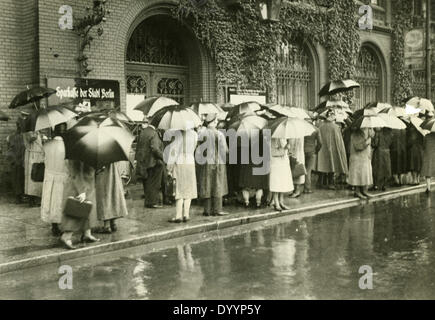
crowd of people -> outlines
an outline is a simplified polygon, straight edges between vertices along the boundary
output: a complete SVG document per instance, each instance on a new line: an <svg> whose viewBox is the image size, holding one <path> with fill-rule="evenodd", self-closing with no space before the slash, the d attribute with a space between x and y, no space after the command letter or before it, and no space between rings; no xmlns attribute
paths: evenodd
<svg viewBox="0 0 435 320"><path fill-rule="evenodd" d="M259 208L270 206L279 211L290 209L285 200L287 196L297 198L314 192L313 181L317 180L317 189L323 188L333 190L351 188L357 198L366 199L372 196L368 191L385 190L388 186L415 185L420 184L420 177L426 177L427 192L431 192L430 177L435 176L435 133L424 135L407 117L401 118L406 124L406 129L372 128L359 128L349 123L337 121L335 110L331 109L322 115L306 119L316 127L312 134L302 138L284 139L272 138L270 142L270 157L268 174L255 174L255 168L261 166L252 157L253 143L237 143L237 163L221 162L222 150L228 154L228 139L220 130L220 120L216 114L208 114L200 127L182 131L169 145L172 161L168 162L165 156L169 143L163 139L164 132L147 121L137 138L135 152L135 174L143 186L144 208L155 209L175 202L175 215L168 222L180 223L189 221L192 200L200 198L204 216L221 216L229 214L222 207L233 199L247 208ZM8 137L8 161L11 167L11 179L17 204L27 199L29 206L41 206L41 218L52 226L52 235L59 236L64 246L73 250L72 234L78 232L82 234L81 240L91 242L99 241L92 233L111 233L117 231L116 220L126 216L128 212L122 170L126 163L116 162L97 170L80 161L65 159L65 147L62 136L67 128L67 123L59 124L45 136L43 132L24 132L25 119L19 118L16 132ZM81 219L72 218L64 214L65 202L72 196L82 201L87 200L94 204L89 217ZM214 144L213 153L204 155L211 162L197 163L195 156L199 137L206 137ZM32 176L32 165L43 162L46 166L43 181L35 181ZM249 155L247 163L240 163L241 154ZM417 117L424 119L432 115L423 111ZM264 150L262 137L254 142L261 145L258 150Z"/></svg>

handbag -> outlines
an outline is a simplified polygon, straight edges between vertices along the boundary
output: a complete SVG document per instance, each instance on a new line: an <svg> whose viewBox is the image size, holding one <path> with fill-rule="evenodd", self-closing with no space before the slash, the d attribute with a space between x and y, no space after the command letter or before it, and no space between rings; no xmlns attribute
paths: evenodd
<svg viewBox="0 0 435 320"><path fill-rule="evenodd" d="M307 174L305 166L296 159L295 157L291 156L290 157L290 164L293 178L299 178L299 177Z"/></svg>
<svg viewBox="0 0 435 320"><path fill-rule="evenodd" d="M165 196L168 201L173 202L175 201L176 187L176 179L170 176L167 176L165 190Z"/></svg>
<svg viewBox="0 0 435 320"><path fill-rule="evenodd" d="M93 205L91 201L88 201L80 202L77 198L73 197L68 197L64 210L64 214L69 217L74 218L81 219L88 218L92 209Z"/></svg>
<svg viewBox="0 0 435 320"><path fill-rule="evenodd" d="M34 163L32 164L31 177L32 181L37 182L43 182L44 180L45 165L42 161L42 163Z"/></svg>

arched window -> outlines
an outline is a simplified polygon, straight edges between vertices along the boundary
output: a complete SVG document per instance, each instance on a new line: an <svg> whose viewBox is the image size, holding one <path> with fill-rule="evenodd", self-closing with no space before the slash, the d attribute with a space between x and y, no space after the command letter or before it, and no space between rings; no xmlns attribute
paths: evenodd
<svg viewBox="0 0 435 320"><path fill-rule="evenodd" d="M356 109L362 109L367 103L379 101L383 101L382 89L383 91L382 82L382 70L380 62L374 50L367 46L363 46L360 51L356 67L356 81L362 86L355 91L355 99Z"/></svg>
<svg viewBox="0 0 435 320"><path fill-rule="evenodd" d="M154 16L144 21L136 28L131 36L128 44L126 57L127 71L126 79L127 91L127 99L131 99L132 103L136 103L138 99L142 99L151 96L163 95L172 98L182 104L188 100L187 93L188 95L187 85L188 87L189 64L180 26L172 19L160 16Z"/></svg>
<svg viewBox="0 0 435 320"><path fill-rule="evenodd" d="M277 102L282 105L292 106L307 109L307 110L314 104L313 75L313 64L310 54L305 46L285 41L283 41L276 47L277 59L276 72Z"/></svg>

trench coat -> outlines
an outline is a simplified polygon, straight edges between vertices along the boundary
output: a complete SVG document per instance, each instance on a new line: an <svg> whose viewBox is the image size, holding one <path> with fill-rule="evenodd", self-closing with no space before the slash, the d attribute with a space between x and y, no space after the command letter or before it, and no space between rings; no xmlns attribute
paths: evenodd
<svg viewBox="0 0 435 320"><path fill-rule="evenodd" d="M95 175L95 170L92 168L85 168L85 165L81 162L73 161L69 161L68 165L70 174L70 179L64 192L65 200L70 196L75 197L82 193L86 193L86 200L92 202L93 206L89 217L85 219L72 218L62 214L61 230L65 232L73 232L84 231L92 228L98 225L96 209Z"/></svg>
<svg viewBox="0 0 435 320"><path fill-rule="evenodd" d="M34 163L39 163L44 162L44 151L43 147L41 134L37 132L25 132L23 136L25 148L24 164L25 176L24 189L25 187L24 194L32 196L41 197L43 184L42 182L34 182L31 178L32 167Z"/></svg>
<svg viewBox="0 0 435 320"><path fill-rule="evenodd" d="M205 199L213 197L221 197L228 194L228 188L226 166L226 159L222 159L223 155L226 155L228 148L226 143L226 139L223 133L214 128L202 128L199 134L199 142L206 137L207 145L212 146L213 150L209 149L204 154L208 160L203 164L198 164L199 186L199 197ZM197 150L197 152L201 152L201 145Z"/></svg>
<svg viewBox="0 0 435 320"><path fill-rule="evenodd" d="M124 217L128 215L127 205L124 194L124 189L121 176L120 168L122 164L120 162L116 162L109 165L96 175L96 207L98 220L102 221Z"/></svg>
<svg viewBox="0 0 435 320"><path fill-rule="evenodd" d="M423 159L423 150L424 138L422 134L412 125L407 128L407 140L408 148L407 167L408 171L411 171L419 173L421 171Z"/></svg>
<svg viewBox="0 0 435 320"><path fill-rule="evenodd" d="M175 180L175 199L197 199L197 184L195 162L195 150L198 140L198 134L193 130L183 131L181 135L177 135L175 139L169 147L170 149L171 158L167 160L168 164L168 171Z"/></svg>
<svg viewBox="0 0 435 320"><path fill-rule="evenodd" d="M431 133L427 135L426 135L424 139L424 147L423 162L422 166L421 175L427 177L435 177L435 133Z"/></svg>
<svg viewBox="0 0 435 320"><path fill-rule="evenodd" d="M158 132L152 125L148 125L147 127L142 130L137 142L135 158L137 161L136 173L139 178L146 179L148 178L147 170L154 167L158 164L159 160L163 160L163 151L164 147L163 142L160 137Z"/></svg>
<svg viewBox="0 0 435 320"><path fill-rule="evenodd" d="M357 130L359 131L351 133L350 146L349 173L348 180L349 185L356 186L368 186L373 184L373 179L371 159L371 136L362 130Z"/></svg>
<svg viewBox="0 0 435 320"><path fill-rule="evenodd" d="M319 126L319 134L322 146L318 154L317 171L327 173L348 174L348 169L345 146L340 128L335 122L325 121Z"/></svg>
<svg viewBox="0 0 435 320"><path fill-rule="evenodd" d="M65 146L62 137L57 136L52 140L44 145L45 159L45 169L41 205L41 218L44 222L51 223L61 223L62 219L62 212L64 208L66 199L64 194L66 187L70 182L68 160L65 159Z"/></svg>

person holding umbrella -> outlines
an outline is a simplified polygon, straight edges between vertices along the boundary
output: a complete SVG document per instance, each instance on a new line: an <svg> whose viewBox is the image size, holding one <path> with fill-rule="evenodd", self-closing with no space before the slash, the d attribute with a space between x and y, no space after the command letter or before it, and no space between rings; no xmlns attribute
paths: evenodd
<svg viewBox="0 0 435 320"><path fill-rule="evenodd" d="M8 151L7 152L6 158L11 168L11 181L15 196L15 203L19 204L23 202L24 188L24 157L25 149L22 131L23 127L24 120L21 116L16 123L16 132L13 134L8 136L6 140L7 140Z"/></svg>
<svg viewBox="0 0 435 320"><path fill-rule="evenodd" d="M148 208L161 208L160 199L160 195L162 191L162 182L164 170L163 155L163 151L164 147L163 142L155 126L148 124L141 132L137 142L135 159L137 162L136 172L140 180L142 180L144 193L145 197L144 206Z"/></svg>
<svg viewBox="0 0 435 320"><path fill-rule="evenodd" d="M430 194L431 190L431 177L435 176L435 118L431 118L421 123L421 128L426 129L424 130L429 130L430 133L426 134L424 138L423 155L423 159L421 172L421 176L426 177L426 187L427 185L426 193Z"/></svg>
<svg viewBox="0 0 435 320"><path fill-rule="evenodd" d="M222 199L228 192L226 165L226 157L228 150L225 137L223 133L217 130L218 119L216 114L208 114L204 122L204 126L199 132L199 140L207 139L206 145L211 146L206 150L206 154L200 154L205 150L197 149L196 159L198 159L206 157L204 163L200 163L198 168L199 178L199 187L200 185L199 196L204 200L204 210L203 215L207 216L211 215L216 216L228 215L222 209Z"/></svg>
<svg viewBox="0 0 435 320"><path fill-rule="evenodd" d="M69 182L69 177L68 160L65 160L65 146L62 136L66 129L66 123L62 123L55 126L53 134L54 138L44 145L45 159L45 167L43 189L41 203L41 219L45 222L50 223L52 227L52 234L55 236L60 236L61 232L59 226L62 220L62 212L65 205L65 201L64 192L66 187Z"/></svg>

